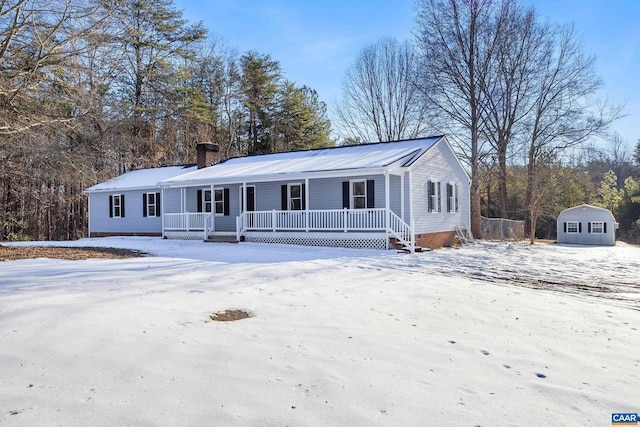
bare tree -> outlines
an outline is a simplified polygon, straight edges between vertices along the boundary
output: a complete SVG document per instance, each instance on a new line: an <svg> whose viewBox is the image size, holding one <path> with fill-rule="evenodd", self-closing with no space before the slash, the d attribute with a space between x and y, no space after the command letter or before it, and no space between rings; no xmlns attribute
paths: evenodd
<svg viewBox="0 0 640 427"><path fill-rule="evenodd" d="M428 128L425 105L419 100L419 92L412 83L416 70L416 56L414 48L409 42L400 42L392 38L385 38L363 49L345 75L343 82L343 100L337 107L337 115L344 138L351 140L359 140L367 142L380 141L390 141L414 138L425 135Z"/></svg>
<svg viewBox="0 0 640 427"><path fill-rule="evenodd" d="M438 111L438 128L457 137L453 138L463 153L471 171L471 227L474 235L480 236L481 228L479 167L481 158L486 152L481 139L484 111L486 88L490 86L485 80L490 76L501 38L501 33L505 19L502 13L510 1L476 0L419 0L417 4L417 29L416 36L420 54L418 84L428 104Z"/></svg>
<svg viewBox="0 0 640 427"><path fill-rule="evenodd" d="M543 33L537 25L533 9L523 10L516 2L508 2L503 5L501 16L502 31L498 34L499 42L489 75L484 79L483 128L483 137L489 142L497 160L498 202L501 218L509 218L507 187L507 175L508 157L510 153L517 153L521 147L512 147L517 142L522 125L531 110L531 94L536 84L534 76L536 67L541 60L542 51L539 47L542 41Z"/></svg>
<svg viewBox="0 0 640 427"><path fill-rule="evenodd" d="M0 135L12 135L24 133L30 130L49 125L72 122L74 117L67 108L59 108L46 97L42 97L43 92L65 87L64 75L61 71L62 67L71 65L67 62L82 52L83 45L80 41L94 31L99 31L101 23L113 12L99 2L86 2L78 0L15 0L0 2L0 62L2 69L0 76ZM71 93L66 93L67 100Z"/></svg>
<svg viewBox="0 0 640 427"><path fill-rule="evenodd" d="M538 159L560 153L571 147L577 146L593 136L602 134L621 112L621 107L600 104L594 99L602 83L595 72L595 57L585 55L572 26L556 27L545 25L542 30L545 34L542 49L541 61L535 71L536 92L533 94L532 109L525 126L528 149L527 169L528 175L525 204L527 209L526 217L528 218L535 202L537 191ZM526 225L531 221L524 221Z"/></svg>

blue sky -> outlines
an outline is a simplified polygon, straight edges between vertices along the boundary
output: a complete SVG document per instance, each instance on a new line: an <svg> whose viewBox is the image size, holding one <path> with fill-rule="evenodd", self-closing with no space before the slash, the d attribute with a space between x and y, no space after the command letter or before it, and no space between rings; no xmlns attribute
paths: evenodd
<svg viewBox="0 0 640 427"><path fill-rule="evenodd" d="M184 17L193 22L202 21L211 34L222 38L231 47L237 48L240 53L251 50L270 55L281 64L286 77L300 85L306 85L316 90L331 110L341 94L341 83L345 72L361 49L385 36L392 36L400 40L411 39L414 25L414 0L325 0L321 1L287 0L175 0L176 7L184 12ZM585 52L597 56L597 69L604 82L603 94L616 103L626 102L625 117L614 124L613 128L632 148L640 137L640 34L640 1L632 0L526 0L526 4L532 4L541 16L555 23L574 23L585 44Z"/></svg>

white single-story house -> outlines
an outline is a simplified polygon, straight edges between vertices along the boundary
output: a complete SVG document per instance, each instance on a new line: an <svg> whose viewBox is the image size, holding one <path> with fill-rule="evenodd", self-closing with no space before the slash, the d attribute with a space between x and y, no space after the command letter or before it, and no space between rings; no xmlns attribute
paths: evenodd
<svg viewBox="0 0 640 427"><path fill-rule="evenodd" d="M557 219L557 242L563 244L600 245L615 245L615 231L618 225L612 213L606 209L585 204L566 209L561 212Z"/></svg>
<svg viewBox="0 0 640 427"><path fill-rule="evenodd" d="M88 208L89 212L88 231L89 237L101 237L117 235L152 236L162 236L162 196L158 182L165 179L194 171L198 168L194 165L143 169L132 171L85 189L84 193L88 195Z"/></svg>
<svg viewBox="0 0 640 427"><path fill-rule="evenodd" d="M161 212L161 235L166 238L215 240L221 238L245 241L334 246L387 248L398 244L412 251L418 246L434 248L453 244L457 227L469 228L470 216L469 177L444 135L428 138L241 157L217 163L199 158L199 168L157 180L152 188L139 192L139 209L135 213L141 225L149 217L144 217L143 191L159 193L156 213ZM126 195L125 189L103 183L85 190L90 200L90 234L107 231L117 234L121 218L109 203L110 198L125 195L127 206L131 197ZM215 144L199 143L198 154L218 151L199 148ZM133 228L123 227L122 232L133 233ZM91 200L98 194L102 195L101 200ZM152 168L138 172L151 174ZM125 215L134 215L128 207Z"/></svg>

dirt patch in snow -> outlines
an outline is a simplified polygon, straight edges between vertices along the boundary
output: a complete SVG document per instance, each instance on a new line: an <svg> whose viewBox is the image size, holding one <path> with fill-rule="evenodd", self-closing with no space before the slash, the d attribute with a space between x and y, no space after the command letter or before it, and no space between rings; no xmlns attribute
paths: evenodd
<svg viewBox="0 0 640 427"><path fill-rule="evenodd" d="M220 312L212 314L209 316L212 321L217 321L221 322L228 321L235 321L251 317L249 313L241 310L225 310L224 312Z"/></svg>
<svg viewBox="0 0 640 427"><path fill-rule="evenodd" d="M81 260L101 258L118 259L147 256L145 252L127 249L91 247L64 247L42 246L12 246L0 245L0 261L7 261L23 259L46 258L73 260Z"/></svg>

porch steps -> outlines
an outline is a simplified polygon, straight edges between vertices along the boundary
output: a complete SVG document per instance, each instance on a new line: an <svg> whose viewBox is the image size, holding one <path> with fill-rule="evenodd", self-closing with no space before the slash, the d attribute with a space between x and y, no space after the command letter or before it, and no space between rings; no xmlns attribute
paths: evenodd
<svg viewBox="0 0 640 427"><path fill-rule="evenodd" d="M403 244L397 239L395 238L391 238L390 241L391 246L396 249L400 252L410 253L411 252L409 248ZM431 251L431 249L429 248L424 248L419 246L415 246L414 248L414 252L422 252Z"/></svg>
<svg viewBox="0 0 640 427"><path fill-rule="evenodd" d="M432 250L429 248L425 248L417 246L414 248L414 252L427 252ZM397 248L398 252L407 253L411 253L410 249L405 246L400 246L402 247Z"/></svg>
<svg viewBox="0 0 640 427"><path fill-rule="evenodd" d="M213 235L204 240L205 242L222 243L238 243L236 236L226 235Z"/></svg>

